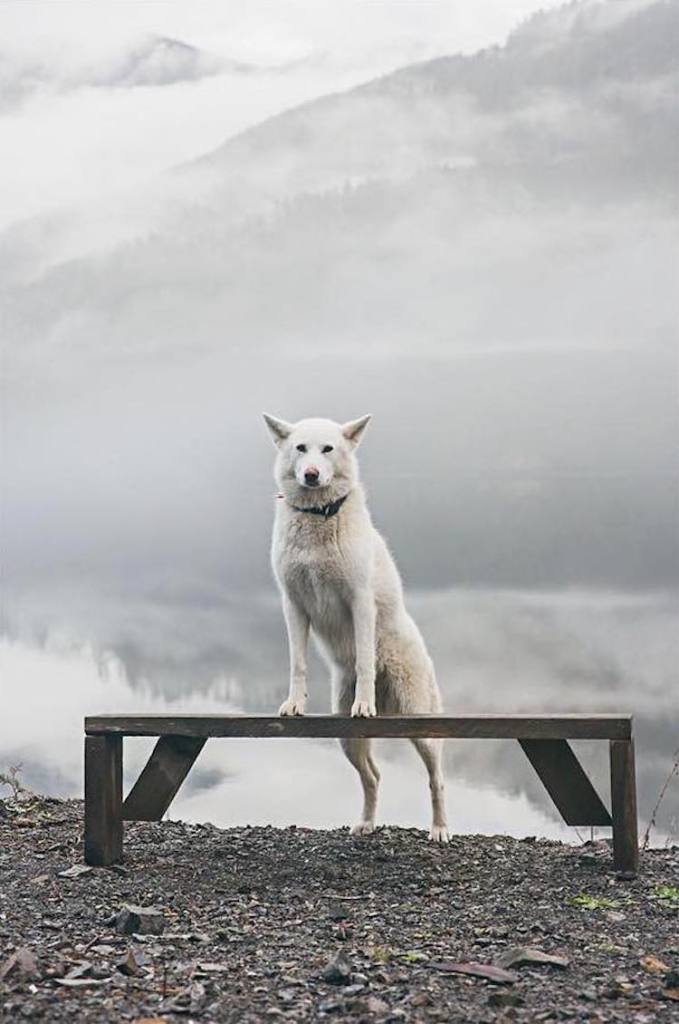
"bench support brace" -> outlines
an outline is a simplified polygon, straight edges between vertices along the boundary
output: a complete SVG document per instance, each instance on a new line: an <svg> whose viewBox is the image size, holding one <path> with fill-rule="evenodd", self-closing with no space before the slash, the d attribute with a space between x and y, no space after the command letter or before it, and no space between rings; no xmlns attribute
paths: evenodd
<svg viewBox="0 0 679 1024"><path fill-rule="evenodd" d="M196 738L181 736L165 736L160 737L147 763L122 806L122 815L124 820L157 821L161 820L206 742L204 738Z"/></svg>
<svg viewBox="0 0 679 1024"><path fill-rule="evenodd" d="M564 740L520 739L520 744L556 806L566 824L573 826L612 826L611 817L568 742Z"/></svg>

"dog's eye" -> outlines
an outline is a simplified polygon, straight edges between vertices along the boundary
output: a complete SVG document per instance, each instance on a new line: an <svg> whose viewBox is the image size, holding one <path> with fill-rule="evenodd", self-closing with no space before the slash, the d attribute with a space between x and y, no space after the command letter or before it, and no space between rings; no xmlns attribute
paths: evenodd
<svg viewBox="0 0 679 1024"><path fill-rule="evenodd" d="M321 450L323 454L327 454L333 451L333 446L331 445L324 445Z"/></svg>
<svg viewBox="0 0 679 1024"><path fill-rule="evenodd" d="M306 453L307 451L307 446L304 444L298 444L296 447L297 451L301 453Z"/></svg>

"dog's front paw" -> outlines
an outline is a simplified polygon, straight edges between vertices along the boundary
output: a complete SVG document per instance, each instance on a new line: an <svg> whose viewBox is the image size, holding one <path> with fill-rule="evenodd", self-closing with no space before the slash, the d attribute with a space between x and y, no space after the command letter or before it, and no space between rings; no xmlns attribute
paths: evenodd
<svg viewBox="0 0 679 1024"><path fill-rule="evenodd" d="M282 704L279 709L279 716L300 716L305 714L305 700L288 698Z"/></svg>
<svg viewBox="0 0 679 1024"><path fill-rule="evenodd" d="M376 708L374 703L369 701L363 701L358 699L354 701L351 710L351 717L372 717L376 716Z"/></svg>
<svg viewBox="0 0 679 1024"><path fill-rule="evenodd" d="M450 837L446 825L432 825L429 835L430 841L443 844L448 844Z"/></svg>

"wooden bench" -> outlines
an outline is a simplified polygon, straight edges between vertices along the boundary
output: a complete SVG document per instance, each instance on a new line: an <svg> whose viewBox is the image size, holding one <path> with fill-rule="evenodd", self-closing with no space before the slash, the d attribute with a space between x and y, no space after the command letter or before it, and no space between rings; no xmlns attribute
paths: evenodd
<svg viewBox="0 0 679 1024"><path fill-rule="evenodd" d="M277 717L261 715L189 715L97 716L85 718L85 863L106 866L122 859L124 820L156 821L161 820L208 738L335 738L348 737L407 738L426 737L518 740L567 825L613 827L613 864L620 873L634 874L638 867L636 788L632 716L571 714L567 715L383 716L369 719L330 715L310 715L302 717ZM611 812L605 807L567 740L608 740L610 745ZM122 758L124 737L160 737L147 763L125 800L122 795Z"/></svg>

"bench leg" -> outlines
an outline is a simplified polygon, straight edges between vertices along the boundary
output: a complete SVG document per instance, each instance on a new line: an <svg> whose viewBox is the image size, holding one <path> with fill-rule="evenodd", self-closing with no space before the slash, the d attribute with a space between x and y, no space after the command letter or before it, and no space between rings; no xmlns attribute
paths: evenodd
<svg viewBox="0 0 679 1024"><path fill-rule="evenodd" d="M105 866L121 860L123 832L122 817L122 735L85 736L85 812L84 857L86 863L95 866Z"/></svg>
<svg viewBox="0 0 679 1024"><path fill-rule="evenodd" d="M637 826L637 813L634 740L610 740L611 803L612 809L614 866L615 870L623 874L633 875L637 873L639 858Z"/></svg>

